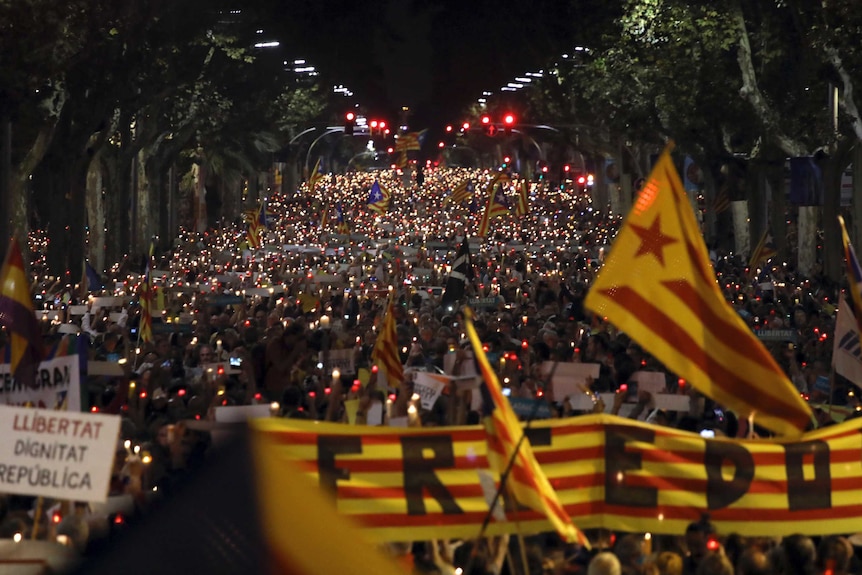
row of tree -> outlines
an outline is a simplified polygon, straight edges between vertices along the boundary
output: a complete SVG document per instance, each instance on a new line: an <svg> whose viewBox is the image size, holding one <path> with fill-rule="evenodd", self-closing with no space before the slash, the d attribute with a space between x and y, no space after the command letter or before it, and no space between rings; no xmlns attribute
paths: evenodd
<svg viewBox="0 0 862 575"><path fill-rule="evenodd" d="M145 253L153 236L168 246L180 225L191 226L202 202L210 202L210 217L237 217L242 203L256 200L257 173L268 170L275 156L301 128L324 119L328 96L319 79L302 78L285 70L282 51L256 47L269 14L246 6L237 12L235 3L212 1L173 2L160 0L120 3L109 0L23 0L0 3L0 192L6 217L0 223L2 239L15 232L22 241L33 226L48 230L47 267L53 275L71 274L75 280L85 257L101 269L130 255ZM206 187L216 192L205 197Z"/></svg>
<svg viewBox="0 0 862 575"><path fill-rule="evenodd" d="M708 206L723 187L732 200L748 200L751 237L757 238L769 224L783 254L798 250L800 266L811 272L817 246L813 230L795 246L787 246L785 164L789 157L813 156L822 170L825 196L823 208L799 208L799 227L824 232L820 255L825 272L836 280L842 273L842 252L838 221L841 173L861 153L862 119L854 87L862 82L862 5L852 0L756 0L716 2L685 0L626 0L618 4L575 3L582 46L550 64L531 89L519 92L522 117L558 127L560 140L601 159L610 156L631 175L626 186L649 170L648 156L673 139L679 152L691 156L703 170ZM862 178L856 176L852 218L855 238L862 237ZM708 239L722 243L721 232L732 227L716 221L714 212L707 211Z"/></svg>

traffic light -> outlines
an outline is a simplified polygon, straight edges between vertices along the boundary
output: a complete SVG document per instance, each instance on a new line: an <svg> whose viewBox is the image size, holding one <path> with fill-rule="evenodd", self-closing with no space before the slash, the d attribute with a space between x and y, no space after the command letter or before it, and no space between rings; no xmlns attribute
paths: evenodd
<svg viewBox="0 0 862 575"><path fill-rule="evenodd" d="M481 123L486 126L491 124L491 119L489 115L483 115L481 118Z"/></svg>
<svg viewBox="0 0 862 575"><path fill-rule="evenodd" d="M508 113L504 115L503 122L506 135L511 135L513 127L516 121L515 117L512 113Z"/></svg>
<svg viewBox="0 0 862 575"><path fill-rule="evenodd" d="M354 131L356 117L354 112L349 111L345 114L344 133L346 135L353 135Z"/></svg>
<svg viewBox="0 0 862 575"><path fill-rule="evenodd" d="M509 163L511 162L511 158L509 156L505 156L503 159L503 162L502 167L504 168L508 167Z"/></svg>

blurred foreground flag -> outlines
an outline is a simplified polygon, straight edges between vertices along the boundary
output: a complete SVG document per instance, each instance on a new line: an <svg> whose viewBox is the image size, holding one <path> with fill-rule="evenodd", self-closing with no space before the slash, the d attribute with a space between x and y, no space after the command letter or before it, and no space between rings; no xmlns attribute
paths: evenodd
<svg viewBox="0 0 862 575"><path fill-rule="evenodd" d="M373 573L377 575L395 575L401 572L397 564L364 538L361 529L349 519L337 513L332 497L328 494L293 462L281 456L282 448L275 432L278 428L278 420L258 419L253 422L252 447L261 525L267 544L271 573L297 574L336 573Z"/></svg>
<svg viewBox="0 0 862 575"><path fill-rule="evenodd" d="M36 373L44 353L40 326L35 314L30 294L30 285L25 272L23 258L17 239L12 237L0 274L0 325L6 329L9 349L10 370L17 382L32 388L36 382Z"/></svg>
<svg viewBox="0 0 862 575"><path fill-rule="evenodd" d="M802 433L812 420L811 410L768 351L724 298L717 283L700 230L671 158L669 145L662 154L613 243L610 254L589 292L585 302L586 307L608 320L635 340L646 350L701 392L745 418L754 413L757 424L783 435L796 436Z"/></svg>
<svg viewBox="0 0 862 575"><path fill-rule="evenodd" d="M582 532L575 527L566 511L561 504L554 489L537 461L525 432L508 399L504 396L498 379L485 354L483 344L473 324L473 314L470 308L465 308L465 327L484 380L482 389L488 452L489 467L503 478L508 471L506 487L518 502L537 512L544 514L564 541L590 547L589 542Z"/></svg>
<svg viewBox="0 0 862 575"><path fill-rule="evenodd" d="M391 575L403 572L347 518L337 513L331 496L296 462L284 457L280 419L255 420L252 430L240 425L235 434L228 434L194 471L173 481L169 495L143 517L129 517L128 523L117 528L109 539L87 552L78 566L68 575L152 575L222 574L233 575L281 574L286 575L368 573ZM194 427L197 433L209 428L202 422L190 422L187 430L182 422L176 427L186 434Z"/></svg>

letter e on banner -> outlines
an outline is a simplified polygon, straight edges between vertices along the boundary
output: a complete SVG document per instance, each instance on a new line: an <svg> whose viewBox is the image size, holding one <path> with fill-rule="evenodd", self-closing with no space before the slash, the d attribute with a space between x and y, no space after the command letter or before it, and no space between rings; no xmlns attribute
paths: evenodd
<svg viewBox="0 0 862 575"><path fill-rule="evenodd" d="M638 487L625 484L625 472L640 470L642 465L642 459L641 454L626 450L626 443L630 441L635 442L654 443L655 434L652 430L640 427L616 425L607 425L605 429L605 499L607 504L640 507L656 507L658 502L658 490L653 487Z"/></svg>

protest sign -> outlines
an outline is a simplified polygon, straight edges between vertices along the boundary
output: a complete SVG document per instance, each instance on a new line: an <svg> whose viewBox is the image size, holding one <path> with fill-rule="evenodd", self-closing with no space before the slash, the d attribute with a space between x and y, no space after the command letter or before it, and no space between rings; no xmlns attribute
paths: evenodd
<svg viewBox="0 0 862 575"><path fill-rule="evenodd" d="M422 409L431 410L442 392L450 382L452 378L449 376L424 372L416 372L414 383L414 392L420 396L420 401Z"/></svg>
<svg viewBox="0 0 862 575"><path fill-rule="evenodd" d="M637 384L638 391L645 391L653 394L657 394L666 391L666 374L663 372L637 371L632 376L631 380Z"/></svg>
<svg viewBox="0 0 862 575"><path fill-rule="evenodd" d="M319 353L319 362L324 365L324 369L327 374L331 374L336 367L342 374L356 374L355 361L356 353L353 348L347 348L345 349L334 349ZM325 359L328 354L328 361Z"/></svg>
<svg viewBox="0 0 862 575"><path fill-rule="evenodd" d="M597 379L601 368L599 363L582 363L545 361L542 365L542 372L545 377L551 376L550 387L553 393L553 398L557 401L562 401L566 398L583 393L584 389L588 387L588 378Z"/></svg>
<svg viewBox="0 0 862 575"><path fill-rule="evenodd" d="M27 495L53 497L78 501L104 502L107 498L111 471L119 433L120 417L102 414L80 413L0 406L0 433L4 439L0 444L0 492Z"/></svg>
<svg viewBox="0 0 862 575"><path fill-rule="evenodd" d="M35 387L28 387L16 381L10 372L10 364L0 364L0 405L31 406L48 409L56 409L64 406L69 411L77 412L81 410L80 372L78 354L54 357L54 358L41 362L38 370Z"/></svg>

